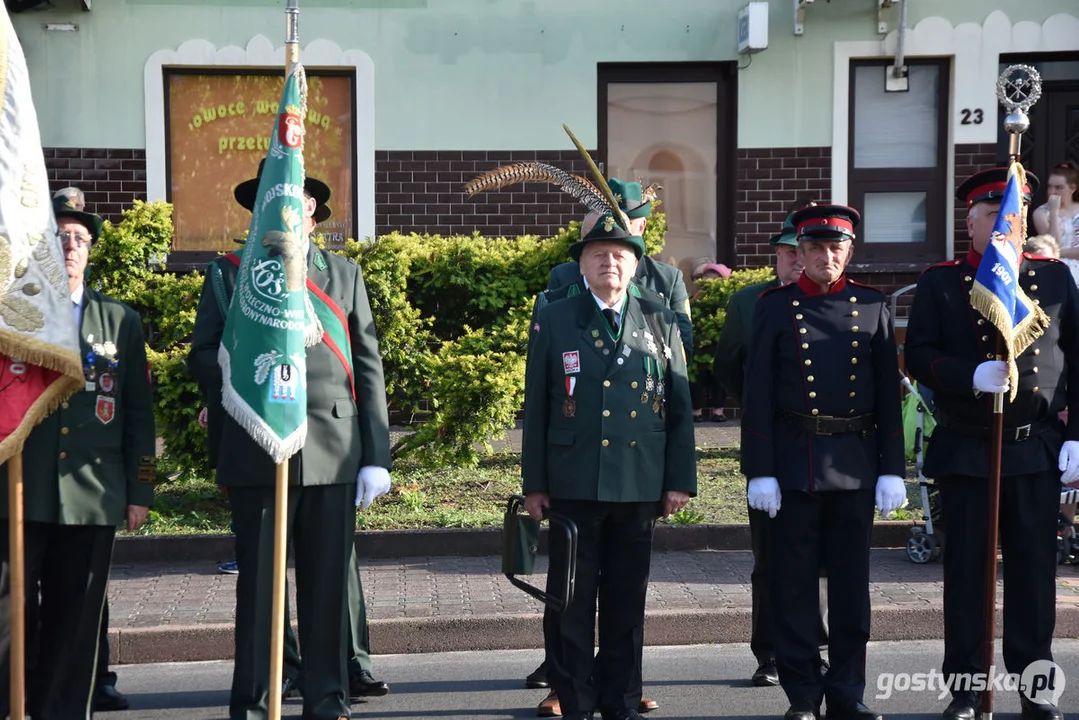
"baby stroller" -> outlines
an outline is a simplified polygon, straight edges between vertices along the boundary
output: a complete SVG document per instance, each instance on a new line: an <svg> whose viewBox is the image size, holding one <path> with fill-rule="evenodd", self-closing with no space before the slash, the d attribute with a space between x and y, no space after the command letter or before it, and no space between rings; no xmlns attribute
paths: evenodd
<svg viewBox="0 0 1079 720"><path fill-rule="evenodd" d="M932 419L933 407L901 371L901 382L910 394L906 401L915 403L916 419L913 430L913 454L918 477L924 527L912 526L906 546L907 557L913 562L921 564L937 560L943 548L943 534L939 533L940 525L939 493L922 473L924 450L924 444L927 438L925 421L927 414ZM935 523L938 527L937 533L933 532Z"/></svg>

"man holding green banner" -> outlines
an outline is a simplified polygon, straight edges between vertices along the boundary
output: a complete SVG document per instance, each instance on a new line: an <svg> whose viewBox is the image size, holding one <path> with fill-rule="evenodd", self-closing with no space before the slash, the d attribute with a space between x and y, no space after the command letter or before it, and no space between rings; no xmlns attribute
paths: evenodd
<svg viewBox="0 0 1079 720"><path fill-rule="evenodd" d="M253 202L251 227L245 248L212 262L199 304L189 364L207 397L222 397L221 445L230 449L218 457L218 481L228 487L235 525L238 566L235 667L230 702L231 720L266 719L270 694L269 667L272 627L275 467L288 461L288 522L295 560L299 633L303 640L303 718L326 720L350 717L346 664L347 570L355 530L354 505L367 504L389 489L389 434L383 370L373 320L360 268L349 260L323 252L308 240L320 208L324 212L330 189L304 175L302 149L306 88L299 65L288 78ZM222 313L217 297L232 297L227 314Z"/></svg>

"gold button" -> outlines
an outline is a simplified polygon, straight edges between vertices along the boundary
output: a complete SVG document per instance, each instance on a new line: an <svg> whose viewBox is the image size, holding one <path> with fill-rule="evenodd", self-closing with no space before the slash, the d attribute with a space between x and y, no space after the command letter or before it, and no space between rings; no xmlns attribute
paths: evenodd
<svg viewBox="0 0 1079 720"><path fill-rule="evenodd" d="M987 335L983 335L982 337L981 335L981 340L984 342L988 340L988 336Z"/></svg>
<svg viewBox="0 0 1079 720"><path fill-rule="evenodd" d="M993 353L987 353L986 356L986 358L992 360L994 357Z"/></svg>
<svg viewBox="0 0 1079 720"><path fill-rule="evenodd" d="M629 447L631 448L635 448L637 443L635 442L637 441L630 441L629 443Z"/></svg>
<svg viewBox="0 0 1079 720"><path fill-rule="evenodd" d="M609 380L605 380L603 384L605 388L606 387L610 387L610 383L611 384Z"/></svg>
<svg viewBox="0 0 1079 720"><path fill-rule="evenodd" d="M800 313L795 315L797 320L802 320L804 316Z"/></svg>
<svg viewBox="0 0 1079 720"><path fill-rule="evenodd" d="M606 409L604 409L602 415L603 413L603 417L609 417L610 415L610 411Z"/></svg>
<svg viewBox="0 0 1079 720"><path fill-rule="evenodd" d="M851 364L857 365L856 364L858 363L858 359L855 357L856 358L851 358Z"/></svg>
<svg viewBox="0 0 1079 720"><path fill-rule="evenodd" d="M857 302L857 298L855 296L851 296L849 300L850 300L851 303L855 303Z"/></svg>
<svg viewBox="0 0 1079 720"><path fill-rule="evenodd" d="M68 427L62 427L61 430L61 434L66 435L70 432Z"/></svg>
<svg viewBox="0 0 1079 720"><path fill-rule="evenodd" d="M1037 372L1038 374L1039 370L1037 367L1033 367L1032 370L1032 372L1036 374Z"/></svg>
<svg viewBox="0 0 1079 720"><path fill-rule="evenodd" d="M65 401L65 402L62 403L62 408L64 409L68 409L69 407L69 403Z"/></svg>
<svg viewBox="0 0 1079 720"><path fill-rule="evenodd" d="M800 304L798 300L794 300L793 302L792 300L792 304L794 307L798 307Z"/></svg>
<svg viewBox="0 0 1079 720"><path fill-rule="evenodd" d="M810 359L806 359L804 362L804 363L806 366L810 366L811 365L811 361Z"/></svg>
<svg viewBox="0 0 1079 720"><path fill-rule="evenodd" d="M66 459L67 456L66 452L63 451L59 453L59 459L64 460L62 459Z"/></svg>
<svg viewBox="0 0 1079 720"><path fill-rule="evenodd" d="M851 327L852 332L858 332L859 330L859 326L855 326L857 325Z"/></svg>
<svg viewBox="0 0 1079 720"><path fill-rule="evenodd" d="M638 387L638 383L637 381L633 381L631 384L631 388L635 389Z"/></svg>
<svg viewBox="0 0 1079 720"><path fill-rule="evenodd" d="M811 410L811 414L815 416L819 414L819 413L818 409L815 408Z"/></svg>
<svg viewBox="0 0 1079 720"><path fill-rule="evenodd" d="M1033 354L1037 356L1038 355L1040 355L1040 348L1036 348L1033 350Z"/></svg>
<svg viewBox="0 0 1079 720"><path fill-rule="evenodd" d="M972 277L968 275L963 277L965 282L970 282L972 281Z"/></svg>
<svg viewBox="0 0 1079 720"><path fill-rule="evenodd" d="M853 348L857 348L859 345L858 341L853 341L851 344Z"/></svg>
<svg viewBox="0 0 1079 720"><path fill-rule="evenodd" d="M857 317L859 316L859 312L857 310L853 310L851 314L852 317Z"/></svg>
<svg viewBox="0 0 1079 720"><path fill-rule="evenodd" d="M1039 390L1040 389L1036 386L1031 390L1035 393L1037 393Z"/></svg>
<svg viewBox="0 0 1079 720"><path fill-rule="evenodd" d="M850 381L852 381L852 382L856 380L856 375L852 375L854 374L850 375Z"/></svg>
<svg viewBox="0 0 1079 720"><path fill-rule="evenodd" d="M814 382L814 376L810 375L807 377L807 381L810 382Z"/></svg>
<svg viewBox="0 0 1079 720"><path fill-rule="evenodd" d="M805 328L800 328L800 331L799 329L800 334L805 334L807 333L807 329Z"/></svg>
<svg viewBox="0 0 1079 720"><path fill-rule="evenodd" d="M1028 273L1029 276L1033 276L1035 275L1035 271L1033 270L1029 270Z"/></svg>
<svg viewBox="0 0 1079 720"><path fill-rule="evenodd" d="M609 441L607 439L603 439L601 444L602 444L603 447L607 447L609 445Z"/></svg>
<svg viewBox="0 0 1079 720"><path fill-rule="evenodd" d="M809 348L809 344L807 343L803 343L801 347L803 348L801 349L807 349Z"/></svg>
<svg viewBox="0 0 1079 720"><path fill-rule="evenodd" d="M631 418L635 418L637 414L635 410L630 413Z"/></svg>
<svg viewBox="0 0 1079 720"><path fill-rule="evenodd" d="M852 391L852 392L849 393L849 397L854 398L856 395L856 393Z"/></svg>
<svg viewBox="0 0 1079 720"><path fill-rule="evenodd" d="M983 318L981 318L977 320L977 323L979 326L984 325L985 321Z"/></svg>
<svg viewBox="0 0 1079 720"><path fill-rule="evenodd" d="M1039 305L1040 307L1040 299L1034 299L1033 301L1035 305Z"/></svg>
<svg viewBox="0 0 1079 720"><path fill-rule="evenodd" d="M817 395L815 391L811 391L808 395L809 398L811 399L815 399Z"/></svg>
<svg viewBox="0 0 1079 720"><path fill-rule="evenodd" d="M1039 287L1035 284L1032 284L1030 288L1031 291L1036 291L1038 288Z"/></svg>

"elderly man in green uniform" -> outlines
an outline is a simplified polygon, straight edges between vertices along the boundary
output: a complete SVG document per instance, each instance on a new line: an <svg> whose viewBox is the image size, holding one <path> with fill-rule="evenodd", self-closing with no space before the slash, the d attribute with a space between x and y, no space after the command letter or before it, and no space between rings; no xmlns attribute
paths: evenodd
<svg viewBox="0 0 1079 720"><path fill-rule="evenodd" d="M152 396L141 319L132 309L83 285L91 244L101 235L102 218L78 210L68 197L53 199L79 335L86 385L32 431L24 448L25 576L29 617L38 617L37 638L27 636L38 647L38 656L27 676L27 709L35 719L87 717L92 698L100 626L115 531L122 522L130 532L142 525L154 500L155 436ZM0 717L8 713L10 697L10 602L8 528L4 519L0 533L0 677ZM2 492L3 518L7 518L6 491ZM6 487L7 467L3 466L0 475Z"/></svg>
<svg viewBox="0 0 1079 720"><path fill-rule="evenodd" d="M355 505L367 505L389 489L390 450L384 376L373 319L360 268L352 261L324 252L308 240L316 222L328 215L329 187L314 178L306 178L304 224L308 258L308 286L316 286L337 308L351 342L346 359L338 356L324 342L307 349L309 433L305 447L290 459L289 528L296 560L299 631L305 645L300 675L305 720L334 720L351 717L347 666L349 609L346 602L350 561L354 564ZM218 483L228 487L234 517L239 575L237 587L236 659L229 710L231 720L260 720L267 717L269 691L269 663L274 500L274 466L271 459L232 418L221 412L220 443L231 451L217 456ZM230 297L235 285L239 257L229 255L211 262L198 308L189 363L206 398L219 397L223 382L217 354L226 318L219 296ZM257 187L257 178L235 188L236 199L250 210Z"/></svg>
<svg viewBox="0 0 1079 720"><path fill-rule="evenodd" d="M692 327L688 294L680 268L656 260L644 254L638 264L633 280L637 286L650 290L662 299L663 303L675 313L687 359L692 359ZM609 178L608 184L619 204L620 208L630 220L630 232L637 237L643 237L652 208L652 193L646 193L640 182L626 182L616 178ZM582 283L582 271L577 261L568 261L553 268L549 276L548 290L552 291L565 286ZM581 235L588 231L582 224Z"/></svg>
<svg viewBox="0 0 1079 720"><path fill-rule="evenodd" d="M570 249L588 283L589 292L554 303L537 313L526 375L522 472L527 511L538 520L547 507L572 519L578 527L577 575L574 598L561 614L557 637L546 638L558 648L549 655L551 681L566 719L579 720L600 711L604 720L639 719L640 673L645 600L655 520L680 510L697 491L693 422L685 360L674 312L628 293L629 283L644 252L643 239L625 232L607 215ZM559 595L567 549L563 538L552 536L547 590ZM597 595L599 603L599 652L593 653Z"/></svg>
<svg viewBox="0 0 1079 720"><path fill-rule="evenodd" d="M752 320L757 300L762 293L772 288L797 282L804 269L797 251L798 244L792 219L793 213L814 203L800 200L792 208L779 233L768 241L776 250L776 278L741 289L731 296L714 359L714 373L728 393L742 403L745 383L746 363L753 330ZM774 627L768 582L768 552L767 533L768 513L747 506L754 564L751 574L752 606L751 651L759 663L751 678L751 683L758 687L777 686L779 682L774 650ZM827 646L827 582L821 580L820 632L822 648Z"/></svg>

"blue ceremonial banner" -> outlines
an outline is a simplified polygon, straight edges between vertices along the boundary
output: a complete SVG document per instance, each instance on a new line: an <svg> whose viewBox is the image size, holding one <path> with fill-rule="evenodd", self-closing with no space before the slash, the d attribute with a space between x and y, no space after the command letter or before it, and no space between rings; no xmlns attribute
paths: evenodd
<svg viewBox="0 0 1079 720"><path fill-rule="evenodd" d="M1020 188L1024 183L1024 170L1018 162L1014 162L1009 169L1008 179L990 241L979 265L970 295L972 306L994 325L1003 338L1006 353L1003 359L1009 362L1010 400L1015 400L1019 379L1014 359L1040 336L1048 325L1048 319L1044 312L1026 296L1019 283L1019 268L1022 258L1022 249L1025 239L1026 215Z"/></svg>

